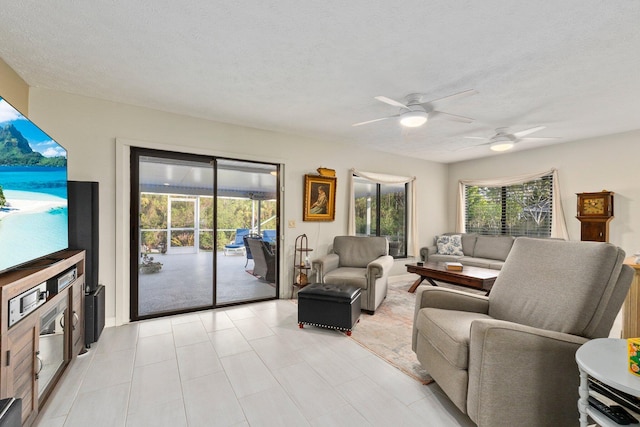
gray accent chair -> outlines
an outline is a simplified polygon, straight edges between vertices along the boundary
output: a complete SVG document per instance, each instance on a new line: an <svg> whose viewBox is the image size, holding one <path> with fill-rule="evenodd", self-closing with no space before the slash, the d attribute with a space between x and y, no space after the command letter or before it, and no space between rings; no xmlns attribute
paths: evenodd
<svg viewBox="0 0 640 427"><path fill-rule="evenodd" d="M518 237L488 297L435 287L420 286L416 298L412 347L420 362L457 407L479 426L562 426L579 425L577 405L579 376L574 354L582 344L593 338L607 337L626 296L634 273L631 267L623 265L624 251L609 243L550 240Z"/></svg>
<svg viewBox="0 0 640 427"><path fill-rule="evenodd" d="M394 262L393 257L389 255L389 245L386 237L346 236L335 236L333 245L332 252L321 258L312 261L312 268L316 271L317 279L320 283L339 285L352 285L361 288L361 306L363 311L372 315L387 295L387 286L388 276Z"/></svg>

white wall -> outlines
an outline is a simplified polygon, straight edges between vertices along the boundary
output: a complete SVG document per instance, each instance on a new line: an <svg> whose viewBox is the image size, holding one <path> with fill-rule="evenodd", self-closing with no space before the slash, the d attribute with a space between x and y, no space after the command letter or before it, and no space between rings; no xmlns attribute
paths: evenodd
<svg viewBox="0 0 640 427"><path fill-rule="evenodd" d="M23 79L0 58L0 97L2 97L10 103L24 115L28 117L28 101L29 87Z"/></svg>
<svg viewBox="0 0 640 427"><path fill-rule="evenodd" d="M122 305L128 301L128 285L122 276L116 275L116 266L129 250L116 238L116 222L123 212L116 200L121 191L127 192L126 182L116 172L116 155L124 156L116 148L116 139L127 142L136 141L141 145L178 151L235 157L240 159L269 161L284 164L284 184L283 229L286 238L281 251L281 295L286 296L290 293L292 278L291 266L294 242L297 235L305 233L316 257L324 254L335 235L345 234L347 229L348 179L350 168L406 176L417 176L418 202L418 233L420 242L429 240L435 234L447 228L447 165L366 150L358 150L338 143L224 124L59 92L31 87L29 102L30 118L69 151L69 180L99 181L100 188L100 281L107 289L107 324L118 324L125 320L120 315L128 315L128 308L120 306L116 311L116 300ZM336 222L302 222L303 175L315 173L320 166L336 169L337 176ZM295 220L297 228L291 229L286 227L288 220ZM402 271L403 261L398 261L396 270Z"/></svg>
<svg viewBox="0 0 640 427"><path fill-rule="evenodd" d="M614 199L614 218L610 223L610 242L619 246L629 255L640 250L640 224L635 221L640 219L640 172L636 150L640 148L640 130L630 132L507 154L498 155L483 159L452 164L449 168L448 193L448 230L455 230L456 194L458 181L462 179L480 179L511 176L535 172L542 172L554 167L558 170L562 202L570 240L580 240L580 222L575 218L577 211L576 193L600 191L604 189L615 192Z"/></svg>

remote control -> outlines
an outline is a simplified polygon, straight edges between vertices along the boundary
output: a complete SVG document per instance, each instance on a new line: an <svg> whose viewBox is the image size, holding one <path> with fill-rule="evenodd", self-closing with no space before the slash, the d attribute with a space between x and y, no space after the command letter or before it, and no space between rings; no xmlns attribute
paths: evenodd
<svg viewBox="0 0 640 427"><path fill-rule="evenodd" d="M610 407L611 411L620 415L621 416L625 417L629 422L629 424L637 424L639 423L637 419L630 414L626 409L621 406L617 405L611 405Z"/></svg>
<svg viewBox="0 0 640 427"><path fill-rule="evenodd" d="M640 398L616 389L612 389L611 387L604 383L594 378L589 378L589 384L597 384L612 391L616 394L620 396L629 401L630 404L634 405L639 408L637 411L640 411ZM634 409L633 407L630 409Z"/></svg>
<svg viewBox="0 0 640 427"><path fill-rule="evenodd" d="M618 424L624 425L628 425L632 422L629 419L618 411L611 408L603 403L592 396L589 396L588 400L590 405L606 416L614 421ZM617 407L621 409L623 408Z"/></svg>
<svg viewBox="0 0 640 427"><path fill-rule="evenodd" d="M590 389L612 400L621 405L633 410L637 412L640 411L640 406L637 405L637 399L634 399L634 401L630 401L628 397L625 400L625 396L622 392L617 392L621 394L619 395L617 394L610 389L600 383L590 381L589 386ZM630 415L635 421L637 424L637 420ZM633 397L629 395L625 395L627 396Z"/></svg>

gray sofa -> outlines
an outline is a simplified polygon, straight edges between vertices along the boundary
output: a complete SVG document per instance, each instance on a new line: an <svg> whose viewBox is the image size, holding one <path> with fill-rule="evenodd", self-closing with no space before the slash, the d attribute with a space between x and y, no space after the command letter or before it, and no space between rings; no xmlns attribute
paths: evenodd
<svg viewBox="0 0 640 427"><path fill-rule="evenodd" d="M389 255L389 246L386 237L381 237L335 236L332 252L321 258L312 261L312 267L317 273L318 282L337 285L352 285L361 288L361 309L372 315L387 295L387 286L388 276L394 262L393 257Z"/></svg>
<svg viewBox="0 0 640 427"><path fill-rule="evenodd" d="M420 253L421 259L426 262L459 262L464 265L478 267L494 269L500 270L502 267L512 247L515 238L512 236L487 236L468 233L444 233L445 236L451 236L457 234L461 235L462 247L463 255L453 255L439 254L435 243L431 246L421 248Z"/></svg>

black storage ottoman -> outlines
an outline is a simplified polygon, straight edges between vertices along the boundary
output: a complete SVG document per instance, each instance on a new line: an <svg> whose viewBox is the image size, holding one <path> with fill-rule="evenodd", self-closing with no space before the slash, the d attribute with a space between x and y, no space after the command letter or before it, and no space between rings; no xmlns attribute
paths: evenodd
<svg viewBox="0 0 640 427"><path fill-rule="evenodd" d="M346 331L346 335L351 335L351 330L358 321L361 309L361 289L355 286L315 283L304 287L298 293L298 317L299 327L303 328L304 324L341 330Z"/></svg>

